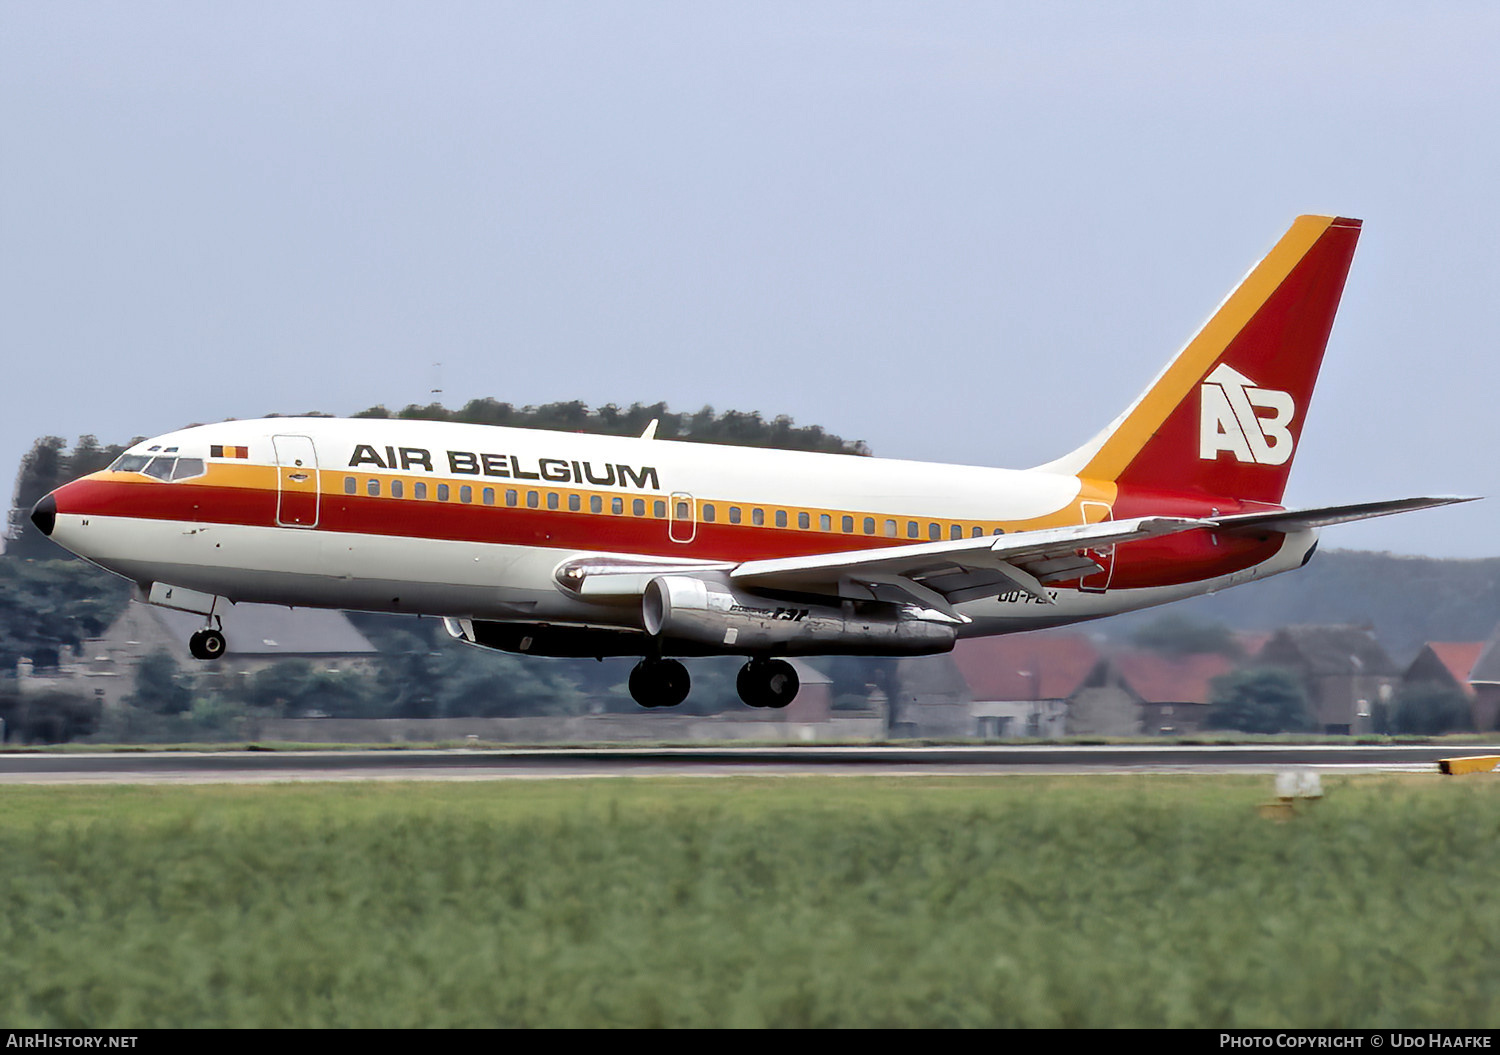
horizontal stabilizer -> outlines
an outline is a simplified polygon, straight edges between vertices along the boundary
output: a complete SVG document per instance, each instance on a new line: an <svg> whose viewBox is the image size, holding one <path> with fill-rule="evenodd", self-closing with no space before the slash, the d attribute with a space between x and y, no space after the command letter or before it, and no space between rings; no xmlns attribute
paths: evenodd
<svg viewBox="0 0 1500 1055"><path fill-rule="evenodd" d="M1232 515L1208 518L1211 524L1223 530L1288 532L1318 528L1410 511L1478 500L1476 496L1430 496L1372 502Z"/></svg>

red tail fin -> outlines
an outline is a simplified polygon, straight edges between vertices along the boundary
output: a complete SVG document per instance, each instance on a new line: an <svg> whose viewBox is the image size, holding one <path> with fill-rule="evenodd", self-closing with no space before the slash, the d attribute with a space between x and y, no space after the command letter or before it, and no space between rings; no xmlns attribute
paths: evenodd
<svg viewBox="0 0 1500 1055"><path fill-rule="evenodd" d="M1255 267L1145 393L1119 419L1086 446L1049 467L1134 490L1183 493L1280 503L1360 230L1361 220L1303 215Z"/></svg>

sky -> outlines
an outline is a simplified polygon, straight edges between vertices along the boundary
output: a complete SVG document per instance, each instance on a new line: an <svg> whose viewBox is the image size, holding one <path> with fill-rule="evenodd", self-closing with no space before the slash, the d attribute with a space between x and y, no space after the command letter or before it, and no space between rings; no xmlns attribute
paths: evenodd
<svg viewBox="0 0 1500 1055"><path fill-rule="evenodd" d="M646 2L24 2L0 0L0 478L8 479L37 436L94 434L105 444L223 418L389 406L490 397L522 406L562 400L757 411L866 441L878 456L1026 468L1083 443L1128 404L1301 212L1360 217L1366 222L1285 501L1312 505L1432 494L1500 495L1495 337L1500 330L1500 6L1490 3ZM1500 556L1500 498L1329 530L1325 545L1451 557Z"/></svg>

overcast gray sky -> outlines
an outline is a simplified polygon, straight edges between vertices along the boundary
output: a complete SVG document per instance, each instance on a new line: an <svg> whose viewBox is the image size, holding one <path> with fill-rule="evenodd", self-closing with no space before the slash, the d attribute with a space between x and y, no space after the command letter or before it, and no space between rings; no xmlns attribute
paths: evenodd
<svg viewBox="0 0 1500 1055"><path fill-rule="evenodd" d="M1081 444L1132 399L1299 212L1361 217L1367 222L1287 495L1303 505L1435 493L1500 494L1495 337L1500 328L1500 5L1489 3L726 3L0 2L0 327L5 346L0 482L39 435L95 433L105 443L219 418L427 402L438 361L448 406L486 395L521 405L568 399L758 410L868 441L878 455L1026 468ZM1498 555L1499 500L1329 530L1327 545L1452 556Z"/></svg>

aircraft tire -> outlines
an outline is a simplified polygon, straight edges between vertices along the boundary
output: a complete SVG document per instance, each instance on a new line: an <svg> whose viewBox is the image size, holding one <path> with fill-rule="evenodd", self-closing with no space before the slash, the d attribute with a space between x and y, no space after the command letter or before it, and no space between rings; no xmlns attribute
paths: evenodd
<svg viewBox="0 0 1500 1055"><path fill-rule="evenodd" d="M640 661L631 671L628 685L631 696L639 705L649 708L677 706L687 698L691 685L691 679L685 666L677 660L648 658Z"/></svg>
<svg viewBox="0 0 1500 1055"><path fill-rule="evenodd" d="M784 660L774 659L758 659L747 662L741 669L736 680L736 687L741 699L750 707L783 709L795 698L800 688L800 681L794 668Z"/></svg>
<svg viewBox="0 0 1500 1055"><path fill-rule="evenodd" d="M190 637L189 644L190 653L196 658L202 660L216 660L222 657L226 651L227 645L224 635L219 631L211 629L204 629L196 632Z"/></svg>

